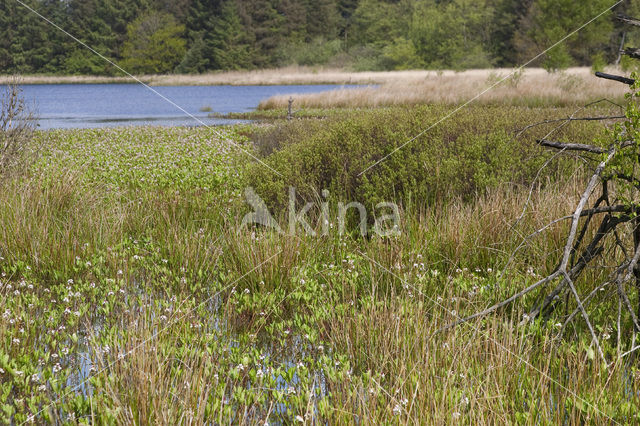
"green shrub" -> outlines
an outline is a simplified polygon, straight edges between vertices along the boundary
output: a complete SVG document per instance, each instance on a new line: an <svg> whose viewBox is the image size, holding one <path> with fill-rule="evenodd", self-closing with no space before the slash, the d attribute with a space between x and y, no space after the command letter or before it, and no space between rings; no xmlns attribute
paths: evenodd
<svg viewBox="0 0 640 426"><path fill-rule="evenodd" d="M280 177L257 162L248 167L247 185L252 186L271 208L281 212L288 207L288 186L294 186L300 199L308 201L318 200L322 190L327 189L335 201L359 201L369 208L383 201L394 201L404 205L409 203L427 206L454 198L469 199L501 184L528 184L552 153L537 146L534 140L547 134L550 125L536 127L515 139L516 131L533 122L554 116L568 116L570 110L491 107L470 107L453 115L398 151L393 152L449 112L451 108L439 106L424 106L416 108L394 108L346 112L342 117L334 115L323 121L282 124L260 134L262 143L268 141L268 149L259 149L266 154L264 161L279 172ZM600 124L581 122L563 128L552 137L559 140L588 140L600 131ZM564 176L576 168L571 161L553 161L544 170L543 179ZM390 154L389 158L362 174L366 168Z"/></svg>

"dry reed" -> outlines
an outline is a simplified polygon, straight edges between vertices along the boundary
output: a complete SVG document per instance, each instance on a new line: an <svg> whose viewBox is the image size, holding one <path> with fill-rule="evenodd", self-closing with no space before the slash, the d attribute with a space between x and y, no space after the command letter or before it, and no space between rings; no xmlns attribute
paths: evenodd
<svg viewBox="0 0 640 426"><path fill-rule="evenodd" d="M380 87L344 88L320 93L293 95L296 108L351 108L427 104L459 104L473 99L480 103L491 103L533 106L544 105L568 105L581 104L602 98L621 99L626 92L626 87L618 83L595 78L589 68L573 68L561 73L549 73L541 69L530 69L512 75L513 70L507 69L485 70L473 70L456 73L451 71L443 72L408 72L404 75L380 83ZM286 108L291 95L279 95L260 102L259 109Z"/></svg>

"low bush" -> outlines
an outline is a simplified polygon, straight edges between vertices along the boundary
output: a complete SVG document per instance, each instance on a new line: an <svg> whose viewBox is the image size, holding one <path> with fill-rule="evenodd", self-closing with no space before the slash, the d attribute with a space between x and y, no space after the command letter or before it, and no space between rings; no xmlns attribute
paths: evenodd
<svg viewBox="0 0 640 426"><path fill-rule="evenodd" d="M5 176L28 158L34 147L32 143L33 130L36 123L33 114L22 95L22 91L18 84L18 80L13 80L5 86L0 94L0 177Z"/></svg>
<svg viewBox="0 0 640 426"><path fill-rule="evenodd" d="M265 153L264 162L279 172L279 176L257 162L248 167L246 184L253 187L270 208L281 211L288 207L288 187L293 186L301 200L312 201L319 198L322 190L329 190L331 197L344 202L358 201L369 208L383 201L394 201L406 206L410 204L426 206L455 198L467 200L505 183L518 185L531 183L539 170L552 154L535 143L536 138L544 137L556 123L535 127L517 137L518 130L538 120L569 115L572 111L561 109L541 109L502 107L470 107L458 112L413 140L418 135L451 112L451 108L438 106L424 106L415 108L393 108L347 112L342 116L333 115L320 122L296 122L277 125L268 131L262 130L256 140L263 145L258 151ZM575 122L552 134L556 140L588 141L601 131L601 124ZM542 180L554 180L575 170L575 162L560 160L549 163L541 175ZM366 169L379 161L373 168Z"/></svg>

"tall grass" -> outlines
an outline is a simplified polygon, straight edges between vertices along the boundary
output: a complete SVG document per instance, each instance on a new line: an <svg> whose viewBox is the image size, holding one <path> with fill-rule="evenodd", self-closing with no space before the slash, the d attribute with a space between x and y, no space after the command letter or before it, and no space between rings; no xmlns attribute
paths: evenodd
<svg viewBox="0 0 640 426"><path fill-rule="evenodd" d="M263 110L283 108L287 107L289 98L293 96L296 108L359 108L404 105L437 104L460 104L473 99L476 103L485 104L537 106L547 106L578 105L604 98L615 100L621 100L626 92L626 88L618 83L595 78L589 68L574 68L558 73L549 73L540 69L529 69L514 74L512 70L475 70L456 73L451 72L429 73L420 78L399 76L380 83L380 87L352 88L343 88L321 93L278 96L274 96L260 103L259 108Z"/></svg>

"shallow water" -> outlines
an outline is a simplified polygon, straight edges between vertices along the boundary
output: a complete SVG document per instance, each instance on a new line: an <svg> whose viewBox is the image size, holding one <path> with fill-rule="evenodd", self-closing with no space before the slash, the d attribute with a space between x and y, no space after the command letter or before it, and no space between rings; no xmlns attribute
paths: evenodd
<svg viewBox="0 0 640 426"><path fill-rule="evenodd" d="M34 108L39 119L38 124L40 129L110 127L128 125L142 125L187 126L233 124L239 121L208 117L212 113L226 114L233 112L247 112L256 108L260 101L275 95L303 93L315 93L345 87L358 87L354 86L320 85L263 86L167 86L148 88L139 84L60 84L56 85L23 85L23 94L29 105Z"/></svg>

